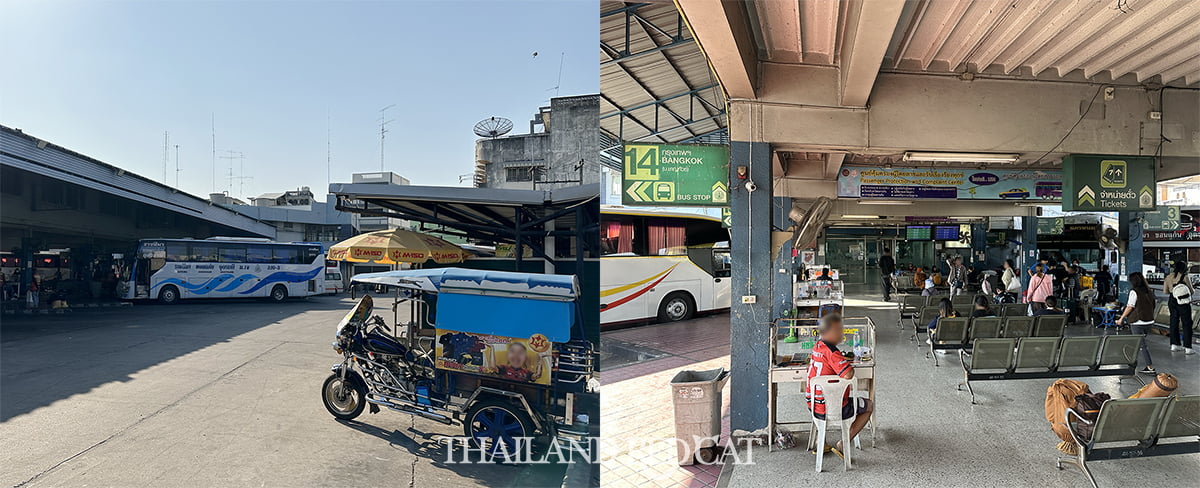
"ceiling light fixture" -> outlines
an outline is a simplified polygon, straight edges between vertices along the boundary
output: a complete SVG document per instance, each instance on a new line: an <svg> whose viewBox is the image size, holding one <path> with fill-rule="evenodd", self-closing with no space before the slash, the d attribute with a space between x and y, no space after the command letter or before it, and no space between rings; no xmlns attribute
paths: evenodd
<svg viewBox="0 0 1200 488"><path fill-rule="evenodd" d="M1013 163L1019 160L1019 154L964 153L962 152L905 152L904 161L939 162L987 163Z"/></svg>
<svg viewBox="0 0 1200 488"><path fill-rule="evenodd" d="M911 205L915 202L910 201L896 200L878 200L860 199L856 202L860 204L873 205Z"/></svg>
<svg viewBox="0 0 1200 488"><path fill-rule="evenodd" d="M884 217L877 215L843 215L841 216L843 219L866 220L874 220L881 219Z"/></svg>

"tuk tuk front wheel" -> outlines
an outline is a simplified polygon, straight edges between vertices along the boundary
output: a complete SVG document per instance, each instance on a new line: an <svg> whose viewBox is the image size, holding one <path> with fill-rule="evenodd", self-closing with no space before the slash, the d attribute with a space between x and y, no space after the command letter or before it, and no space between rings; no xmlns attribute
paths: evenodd
<svg viewBox="0 0 1200 488"><path fill-rule="evenodd" d="M349 372L344 380L338 373L331 374L325 381L322 388L323 403L329 412L337 418L343 420L352 420L362 413L366 404L366 386L357 375Z"/></svg>
<svg viewBox="0 0 1200 488"><path fill-rule="evenodd" d="M464 434L469 438L476 449L485 449L490 457L498 457L500 461L507 457L518 457L522 455L520 449L531 449L534 433L534 425L529 415L521 408L508 402L496 400L485 400L477 403L468 410L464 424Z"/></svg>

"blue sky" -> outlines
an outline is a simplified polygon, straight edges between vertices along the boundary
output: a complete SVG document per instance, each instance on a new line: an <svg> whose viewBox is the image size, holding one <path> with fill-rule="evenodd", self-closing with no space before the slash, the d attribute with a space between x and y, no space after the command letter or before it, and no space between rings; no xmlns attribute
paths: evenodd
<svg viewBox="0 0 1200 488"><path fill-rule="evenodd" d="M598 5L594 0L543 1L213 2L191 1L6 2L0 21L0 39L6 50L0 69L0 124L23 129L27 133L156 180L162 180L163 131L171 132L169 184L174 185L174 144L179 144L180 188L204 197L214 189L211 118L215 114L217 156L231 150L243 152L246 180L232 182L233 195L241 197L308 186L321 196L325 193L327 116L331 121L332 181L349 181L351 172L379 171L379 109L390 104L385 167L421 185L459 185L459 175L473 171L475 122L496 115L514 120L514 133L527 132L529 118L554 95L561 53L565 53L558 93L563 96L598 93ZM216 158L216 191L229 190L229 159Z"/></svg>

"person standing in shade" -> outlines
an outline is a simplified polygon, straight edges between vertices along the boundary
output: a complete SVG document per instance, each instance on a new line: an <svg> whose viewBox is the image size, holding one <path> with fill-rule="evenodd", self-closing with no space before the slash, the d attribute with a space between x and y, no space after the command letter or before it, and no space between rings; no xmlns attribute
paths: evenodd
<svg viewBox="0 0 1200 488"><path fill-rule="evenodd" d="M962 257L956 256L946 262L949 266L948 280L950 288L950 296L952 297L961 294L965 287L967 275L967 269L962 263Z"/></svg>
<svg viewBox="0 0 1200 488"><path fill-rule="evenodd" d="M1111 289L1112 279L1112 275L1109 271L1109 266L1105 264L1100 267L1100 271L1096 273L1094 277L1094 286L1098 293L1100 303L1108 303Z"/></svg>
<svg viewBox="0 0 1200 488"><path fill-rule="evenodd" d="M35 309L39 308L40 302L39 290L40 288L40 277L35 274L32 277L28 287L28 308Z"/></svg>
<svg viewBox="0 0 1200 488"><path fill-rule="evenodd" d="M1168 306L1170 313L1169 334L1172 352L1184 350L1187 355L1195 354L1192 348L1193 325L1190 299L1195 290L1187 273L1187 261L1178 260L1174 262L1172 273L1166 276L1164 282L1164 289L1168 296Z"/></svg>
<svg viewBox="0 0 1200 488"><path fill-rule="evenodd" d="M1130 324L1132 333L1142 335L1140 351L1146 365L1140 372L1144 374L1154 375L1158 373L1153 366L1151 357L1146 344L1146 334L1154 322L1154 316L1155 300L1154 295L1141 272L1134 272L1129 274L1128 278L1131 288L1128 294L1128 299L1123 314L1115 321L1118 326L1124 325L1128 319L1133 319Z"/></svg>
<svg viewBox="0 0 1200 488"><path fill-rule="evenodd" d="M1027 292L1027 300L1031 307L1031 311L1035 314L1046 307L1045 302L1046 297L1053 295L1053 276L1047 274L1043 266L1040 264L1035 266L1035 273L1030 279L1030 283Z"/></svg>
<svg viewBox="0 0 1200 488"><path fill-rule="evenodd" d="M884 301L890 301L892 284L892 275L895 271L895 262L890 253L889 249L884 248L881 256L879 260L879 267L883 289Z"/></svg>

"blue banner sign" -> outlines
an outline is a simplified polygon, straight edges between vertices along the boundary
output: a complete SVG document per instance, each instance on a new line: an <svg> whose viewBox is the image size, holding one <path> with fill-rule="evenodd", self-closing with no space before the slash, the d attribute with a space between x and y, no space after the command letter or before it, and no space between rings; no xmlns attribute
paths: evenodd
<svg viewBox="0 0 1200 488"><path fill-rule="evenodd" d="M846 166L841 169L838 179L838 196L845 198L917 200L928 199L1061 201L1063 181L1061 171L1021 170L990 170L931 168L874 168Z"/></svg>

